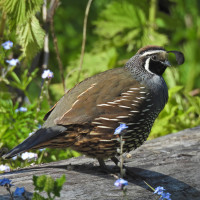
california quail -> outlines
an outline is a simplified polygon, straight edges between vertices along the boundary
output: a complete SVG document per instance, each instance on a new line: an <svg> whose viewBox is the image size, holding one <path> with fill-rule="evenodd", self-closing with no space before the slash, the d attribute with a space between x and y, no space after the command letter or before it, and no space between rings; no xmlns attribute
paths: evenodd
<svg viewBox="0 0 200 200"><path fill-rule="evenodd" d="M162 75L169 64L168 55L171 52L175 54L178 64L184 63L184 57L182 53L177 51L166 51L164 48L156 46L147 46L142 48L128 61L124 67L112 69L86 79L78 84L64 95L45 116L44 120L46 120L43 126L32 135L12 150L3 156L5 158L10 158L19 153L32 149L37 149L46 147L53 148L64 148L69 147L88 156L98 158L100 165L104 165L104 159L109 158L114 158L117 154L117 150L119 143L116 139L118 135L114 135L114 131L121 123L125 123L128 127L123 137L125 141L124 148L124 152L128 152L140 146L147 138L154 122L160 112L164 107L168 99L168 89Z"/></svg>

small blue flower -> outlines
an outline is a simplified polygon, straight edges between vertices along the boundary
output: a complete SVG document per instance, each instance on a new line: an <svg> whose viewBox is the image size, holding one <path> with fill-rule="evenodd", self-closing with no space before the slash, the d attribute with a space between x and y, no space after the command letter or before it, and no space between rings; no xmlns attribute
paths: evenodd
<svg viewBox="0 0 200 200"><path fill-rule="evenodd" d="M12 156L12 160L16 160L17 159L17 155L13 157Z"/></svg>
<svg viewBox="0 0 200 200"><path fill-rule="evenodd" d="M25 107L21 107L17 109L16 108L15 112L26 112L27 110L27 108Z"/></svg>
<svg viewBox="0 0 200 200"><path fill-rule="evenodd" d="M9 60L6 60L7 63L11 66L16 66L17 64L18 62L19 64L19 60L17 59L13 59Z"/></svg>
<svg viewBox="0 0 200 200"><path fill-rule="evenodd" d="M13 42L9 41L7 41L3 43L2 46L4 49L8 50L12 48L13 46Z"/></svg>
<svg viewBox="0 0 200 200"><path fill-rule="evenodd" d="M122 188L127 185L128 185L128 181L125 180L121 178L117 180L116 180L114 184L117 188L118 187Z"/></svg>
<svg viewBox="0 0 200 200"><path fill-rule="evenodd" d="M159 186L156 188L155 189L154 194L157 194L161 196L159 199L160 200L171 200L170 196L172 195L170 193L166 193L164 192L165 190L163 187Z"/></svg>
<svg viewBox="0 0 200 200"><path fill-rule="evenodd" d="M53 76L53 72L48 69L49 70L44 70L42 76L41 75L42 79L44 79L49 78L47 79L53 78L54 74Z"/></svg>
<svg viewBox="0 0 200 200"><path fill-rule="evenodd" d="M125 125L127 124L120 124L120 126L115 129L114 135L120 134L123 130L128 128L129 127Z"/></svg>
<svg viewBox="0 0 200 200"><path fill-rule="evenodd" d="M41 152L42 152L46 150L46 148L43 148L38 150Z"/></svg>
<svg viewBox="0 0 200 200"><path fill-rule="evenodd" d="M156 194L161 195L164 191L165 189L163 187L159 186L156 188L155 189L154 194Z"/></svg>
<svg viewBox="0 0 200 200"><path fill-rule="evenodd" d="M4 186L9 185L7 186L12 186L11 182L12 181L6 178L2 178L4 179L0 179L0 186Z"/></svg>
<svg viewBox="0 0 200 200"><path fill-rule="evenodd" d="M167 199L165 200L171 200L170 196L172 195L169 193L164 193L164 191L161 195L163 196L159 199L163 200Z"/></svg>
<svg viewBox="0 0 200 200"><path fill-rule="evenodd" d="M22 196L25 192L25 191L24 187L19 188L17 187L14 193L14 196Z"/></svg>

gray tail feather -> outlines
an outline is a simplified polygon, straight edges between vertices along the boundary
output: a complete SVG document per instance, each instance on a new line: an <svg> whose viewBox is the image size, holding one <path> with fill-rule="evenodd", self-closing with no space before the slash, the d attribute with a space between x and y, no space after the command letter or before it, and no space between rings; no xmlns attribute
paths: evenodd
<svg viewBox="0 0 200 200"><path fill-rule="evenodd" d="M48 141L60 134L67 130L67 128L63 126L55 126L47 128L42 128L38 130L32 135L30 136L20 144L14 148L9 152L6 154L2 156L2 158L7 159L8 159L18 154L31 149L38 145Z"/></svg>

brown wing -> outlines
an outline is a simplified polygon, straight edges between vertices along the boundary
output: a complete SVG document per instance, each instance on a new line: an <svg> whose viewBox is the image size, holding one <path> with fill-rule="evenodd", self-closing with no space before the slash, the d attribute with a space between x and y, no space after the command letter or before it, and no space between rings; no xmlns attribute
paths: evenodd
<svg viewBox="0 0 200 200"><path fill-rule="evenodd" d="M110 70L87 79L77 85L62 97L51 112L44 126L51 126L57 124L62 125L79 124L83 124L93 122L97 118L101 116L106 116L109 114L115 116L123 116L123 113L127 110L122 106L130 106L127 100L123 102L123 93L126 93L131 88L140 88L141 86L137 81L133 79L129 72L128 72L123 68L118 68L116 69ZM141 95L138 91L138 97ZM118 106L118 109L115 109L115 106ZM118 105L122 105L121 109ZM119 104L120 101L124 103Z"/></svg>

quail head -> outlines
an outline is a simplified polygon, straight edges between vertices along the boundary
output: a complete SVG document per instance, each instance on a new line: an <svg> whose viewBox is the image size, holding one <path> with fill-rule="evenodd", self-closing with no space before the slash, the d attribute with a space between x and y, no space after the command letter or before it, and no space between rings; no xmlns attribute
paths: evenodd
<svg viewBox="0 0 200 200"><path fill-rule="evenodd" d="M174 53L178 64L184 63L184 57L182 53L177 51L167 51L163 48L158 46L146 46L138 51L123 67L112 69L86 79L78 84L64 95L45 116L45 122L43 126L19 145L3 156L5 158L11 158L17 154L28 150L48 147L51 148L65 148L69 147L88 156L97 158L101 166L105 166L104 159L110 158L116 162L117 149L119 146L117 139L118 135L114 135L115 129L121 124L126 124L128 127L123 135L124 143L124 152L128 152L140 146L147 138L150 132L154 122L158 115L164 107L168 99L168 90L165 82L162 76L165 70L170 65L168 58L168 53Z"/></svg>

